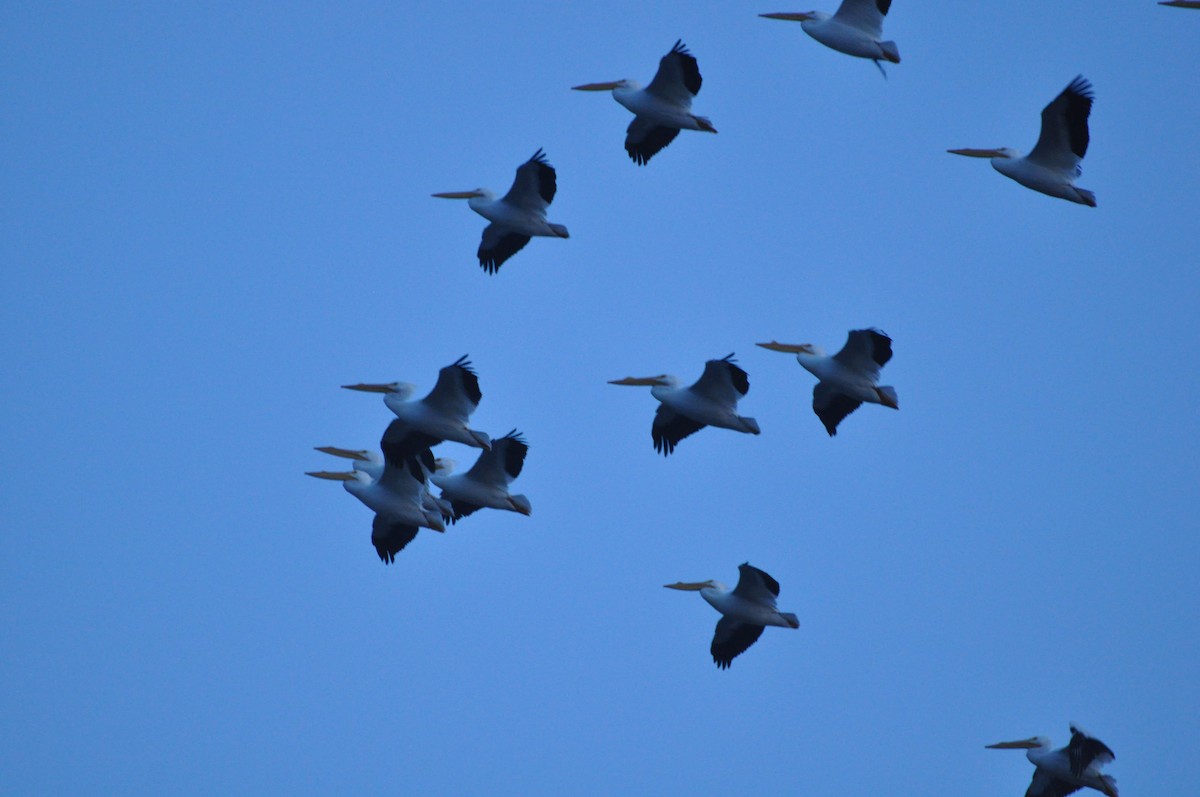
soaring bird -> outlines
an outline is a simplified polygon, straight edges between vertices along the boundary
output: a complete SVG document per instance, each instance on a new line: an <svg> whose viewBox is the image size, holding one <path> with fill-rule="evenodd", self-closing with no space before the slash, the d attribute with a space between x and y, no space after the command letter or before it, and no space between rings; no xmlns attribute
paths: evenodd
<svg viewBox="0 0 1200 797"><path fill-rule="evenodd" d="M485 449L490 446L490 439L485 433L468 428L467 423L482 397L478 377L466 355L439 370L437 382L429 394L420 400L409 400L416 389L414 385L402 382L384 383L363 383L341 386L349 390L383 393L386 406L396 415L399 423L393 422L385 432L382 447L386 459L402 460L406 457L416 455L445 440Z"/></svg>
<svg viewBox="0 0 1200 797"><path fill-rule="evenodd" d="M950 153L972 157L989 158L993 168L1022 185L1044 194L1093 207L1097 205L1094 192L1074 186L1075 181L1082 173L1081 162L1087 151L1089 140L1088 120L1094 97L1092 84L1080 75L1075 78L1058 96L1043 109L1041 116L1041 131L1037 142L1028 155L1023 157L1019 151L1009 148L985 149L949 149Z"/></svg>
<svg viewBox="0 0 1200 797"><path fill-rule="evenodd" d="M677 377L666 374L648 377L628 377L608 382L615 385L651 386L651 393L660 403L651 430L655 450L666 456L672 453L680 440L709 425L757 435L760 429L756 419L736 415L738 400L746 395L749 389L748 374L736 365L732 353L725 358L708 360L702 375L691 387L681 387Z"/></svg>
<svg viewBox="0 0 1200 797"><path fill-rule="evenodd" d="M449 503L452 509L451 523L486 507L517 512L529 516L532 511L530 501L523 495L512 495L507 486L520 475L528 449L525 439L515 429L503 437L492 440L491 449L481 452L473 466L463 474L451 474L454 464L452 460L438 459L436 468L430 478L442 490L441 499Z"/></svg>
<svg viewBox="0 0 1200 797"><path fill-rule="evenodd" d="M557 237L565 239L569 237L566 226L546 221L546 211L556 195L556 171L547 161L543 150L539 148L529 160L517 168L515 180L507 194L499 199L489 190L482 188L466 191L434 193L434 198L467 199L470 208L491 222L484 230L477 254L481 266L487 273L495 274L503 263L523 248L533 236Z"/></svg>
<svg viewBox="0 0 1200 797"><path fill-rule="evenodd" d="M1102 742L1089 734L1075 724L1070 724L1071 738L1067 747L1053 749L1050 738L1038 736L1023 740L986 745L990 749L1026 749L1026 757L1037 767L1025 797L1064 797L1084 787L1095 789L1110 797L1119 797L1115 778L1100 772L1101 767L1115 759L1113 752Z"/></svg>
<svg viewBox="0 0 1200 797"><path fill-rule="evenodd" d="M759 14L766 18L801 22L802 29L814 39L832 49L853 56L870 59L883 71L880 61L885 60L894 63L901 62L895 41L881 41L884 19L890 8L892 0L844 0L833 15L821 11L799 12L783 12Z"/></svg>
<svg viewBox="0 0 1200 797"><path fill-rule="evenodd" d="M880 370L892 357L891 338L877 329L850 330L846 343L838 353L830 357L811 344L758 343L761 348L787 353L794 353L799 364L820 380L813 390L813 410L824 425L829 435L834 436L839 423L864 402L880 404L898 410L898 400L894 387L878 385Z"/></svg>
<svg viewBox="0 0 1200 797"><path fill-rule="evenodd" d="M739 580L732 592L719 582L711 580L702 582L679 582L663 586L676 590L699 591L702 597L723 616L717 623L710 650L714 661L719 669L727 669L735 658L756 642L767 625L798 629L799 623L796 614L780 612L776 609L776 599L780 590L779 583L770 575L746 562L739 566Z"/></svg>
<svg viewBox="0 0 1200 797"><path fill-rule="evenodd" d="M660 61L659 69L650 83L643 89L637 81L627 79L574 86L573 90L588 91L611 91L614 99L636 115L627 129L625 148L632 160L639 165L645 165L656 154L673 141L681 129L696 130L713 133L717 132L708 118L691 114L691 102L701 89L702 79L696 60L679 39L672 48Z"/></svg>

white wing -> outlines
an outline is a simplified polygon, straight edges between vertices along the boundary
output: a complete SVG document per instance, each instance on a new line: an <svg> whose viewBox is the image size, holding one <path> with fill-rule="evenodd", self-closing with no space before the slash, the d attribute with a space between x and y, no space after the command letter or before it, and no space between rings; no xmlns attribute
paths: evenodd
<svg viewBox="0 0 1200 797"><path fill-rule="evenodd" d="M702 82L696 59L689 52L681 40L677 40L672 50L662 58L657 72L645 91L684 109L690 109L692 98L699 92Z"/></svg>
<svg viewBox="0 0 1200 797"><path fill-rule="evenodd" d="M845 346L831 358L844 368L877 378L881 367L892 357L891 340L887 335L876 329L850 330Z"/></svg>
<svg viewBox="0 0 1200 797"><path fill-rule="evenodd" d="M510 189L501 201L520 209L544 216L547 207L553 200L556 193L556 171L547 161L543 150L539 148L531 158L517 169L514 181Z"/></svg>
<svg viewBox="0 0 1200 797"><path fill-rule="evenodd" d="M881 39L884 18L890 8L891 0L844 0L833 17L837 21L861 30L876 40Z"/></svg>
<svg viewBox="0 0 1200 797"><path fill-rule="evenodd" d="M1041 131L1037 143L1027 156L1027 160L1049 168L1071 173L1078 173L1079 163L1086 153L1089 141L1088 118L1094 97L1090 82L1078 75L1056 98L1043 109L1041 116Z"/></svg>
<svg viewBox="0 0 1200 797"><path fill-rule="evenodd" d="M689 388L693 392L715 402L732 407L749 391L748 374L733 362L733 354L729 354L725 359L707 361L705 370L700 379Z"/></svg>
<svg viewBox="0 0 1200 797"><path fill-rule="evenodd" d="M762 605L774 608L779 591L779 584L773 577L761 570L744 562L739 568L739 580L732 592L734 596Z"/></svg>

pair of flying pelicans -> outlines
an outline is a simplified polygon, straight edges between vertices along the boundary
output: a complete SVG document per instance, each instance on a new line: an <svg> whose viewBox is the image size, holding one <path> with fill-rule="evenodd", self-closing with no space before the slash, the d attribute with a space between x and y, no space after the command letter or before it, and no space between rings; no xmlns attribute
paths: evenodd
<svg viewBox="0 0 1200 797"><path fill-rule="evenodd" d="M482 397L477 376L466 356L440 370L437 382L429 394L420 400L409 400L416 388L409 383L359 384L342 386L351 390L382 393L385 405L397 416L385 430L380 443L382 457L369 451L326 446L317 451L354 460L353 471L317 471L307 474L319 478L342 481L346 490L375 512L371 541L384 564L393 562L396 554L415 538L420 527L444 532L446 522L453 523L485 507L531 515L531 502L523 495L510 493L509 485L520 475L529 446L516 429L496 440L466 424ZM433 457L431 448L448 440L484 449L468 472L453 474L454 460ZM433 496L429 489L430 482L441 489L440 497Z"/></svg>
<svg viewBox="0 0 1200 797"><path fill-rule="evenodd" d="M968 148L947 150L955 154L989 159L996 170L1024 186L1045 194L1092 207L1097 206L1093 192L1075 186L1089 142L1088 119L1094 96L1090 82L1078 75L1042 112L1040 138L1027 156L1011 148ZM645 88L628 79L579 85L572 88L583 91L610 91L615 100L636 115L626 130L625 149L633 161L642 166L675 139L681 129L717 133L710 119L691 113L692 101L703 83L696 59L679 40L661 60L656 75ZM491 222L484 231L477 254L482 269L493 274L535 236L569 238L566 226L547 221L546 212L556 193L556 172L540 149L518 169L510 191L499 199L487 189L435 193L436 198L468 199L470 208ZM845 0L833 15L818 11L762 14L765 18L799 21L807 34L834 50L861 58L900 63L896 42L882 40L882 26L892 0ZM1186 4L1178 0L1170 5Z"/></svg>

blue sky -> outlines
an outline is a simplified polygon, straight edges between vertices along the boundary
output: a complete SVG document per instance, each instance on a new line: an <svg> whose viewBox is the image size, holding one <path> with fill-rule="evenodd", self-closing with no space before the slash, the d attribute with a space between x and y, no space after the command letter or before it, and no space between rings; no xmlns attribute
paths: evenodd
<svg viewBox="0 0 1200 797"><path fill-rule="evenodd" d="M1079 721L1117 751L1111 771L1125 794L1191 795L1198 682L1196 319L1196 13L1143 2L964 4L956 10L897 0L885 28L904 58L885 81L871 64L825 50L793 24L756 18L787 4L432 4L125 6L7 3L0 18L5 389L5 531L0 537L0 790L14 794L411 793L439 794L888 793L1022 794L1033 770L1020 754L983 750L986 743L1043 733L1065 743L1068 721ZM302 476L329 463L312 445L373 446L390 416L378 397L338 390L346 382L408 380L428 389L440 368L469 352L485 395L472 424L497 436L517 426L532 445L519 486L535 514L480 513L441 535L425 532L387 568L369 546L370 512L336 486ZM1096 86L1082 186L1097 192L1096 210L1034 194L947 147L1033 146L1041 108L1080 72ZM693 110L711 118L720 135L685 132L643 169L621 147L629 114L607 96L570 92L572 84L629 77L645 82L677 37L688 43L706 80ZM896 341L884 378L899 391L900 412L864 406L829 440L809 407L813 379L791 359L753 347L770 338L839 348L849 328L880 326ZM688 380L732 350L751 377L741 410L763 426L759 437L705 429L664 460L650 446L651 396L605 380L668 371ZM570 227L571 240L536 240L489 278L473 258L484 220L431 192L510 185L515 167L541 146L559 173L550 219ZM745 560L776 576L800 630L771 629L725 673L707 655L716 614L696 596L661 589L672 580L733 580ZM437 451L467 464L475 452L448 443Z"/></svg>

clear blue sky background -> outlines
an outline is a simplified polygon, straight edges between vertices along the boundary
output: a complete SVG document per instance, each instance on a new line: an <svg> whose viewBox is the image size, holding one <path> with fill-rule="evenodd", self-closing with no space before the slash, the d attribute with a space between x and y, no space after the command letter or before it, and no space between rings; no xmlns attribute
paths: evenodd
<svg viewBox="0 0 1200 797"><path fill-rule="evenodd" d="M904 57L885 81L871 64L824 49L793 24L758 19L755 13L805 7L763 3L299 4L6 4L0 14L0 252L4 265L4 526L0 546L0 791L13 794L940 794L1019 797L1033 770L1019 753L986 751L983 744L1041 733L1063 741L1074 719L1109 743L1125 797L1193 795L1200 698L1197 375L1197 13L1128 0L986 3L896 2L886 25ZM374 446L390 415L377 397L338 390L344 382L404 379L428 389L440 367L469 352L485 393L473 425L498 435L518 426L533 446L519 483L535 514L482 513L440 535L425 532L387 568L369 546L370 512L337 487L302 475L330 464L312 445ZM1033 146L1041 109L1079 72L1095 83L1091 146L1080 185L1097 192L1096 210L1032 193L947 147ZM706 360L736 351L751 379L742 411L760 420L761 437L706 429L663 461L650 447L651 396L605 380L667 371L693 380ZM695 106L721 134L684 133L646 168L634 167L621 146L629 114L607 96L570 92L572 84L629 77L645 82L679 36L698 57L705 83ZM813 379L791 359L752 346L770 338L839 348L849 329L875 324L894 336L896 355L883 374L899 391L901 411L864 406L829 440L809 407ZM490 278L473 258L484 220L430 192L509 185L516 166L542 146L560 173L550 219L570 227L571 240L536 240ZM746 559L776 576L800 630L772 629L726 673L707 654L716 614L696 596L661 589L670 580L734 579ZM447 443L437 452L468 465L476 452Z"/></svg>

